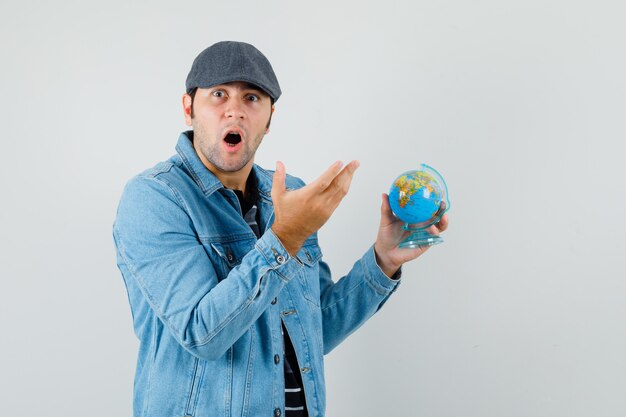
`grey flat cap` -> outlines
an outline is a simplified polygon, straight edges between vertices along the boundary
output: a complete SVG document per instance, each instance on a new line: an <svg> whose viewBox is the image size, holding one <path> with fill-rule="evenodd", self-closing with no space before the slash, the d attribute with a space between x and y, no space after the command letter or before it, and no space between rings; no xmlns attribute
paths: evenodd
<svg viewBox="0 0 626 417"><path fill-rule="evenodd" d="M223 41L214 44L203 51L195 58L186 81L186 90L188 94L195 88L207 88L217 85L237 81L247 82L256 85L268 94L276 102L281 94L280 86L269 61L260 51L250 44L232 41Z"/></svg>

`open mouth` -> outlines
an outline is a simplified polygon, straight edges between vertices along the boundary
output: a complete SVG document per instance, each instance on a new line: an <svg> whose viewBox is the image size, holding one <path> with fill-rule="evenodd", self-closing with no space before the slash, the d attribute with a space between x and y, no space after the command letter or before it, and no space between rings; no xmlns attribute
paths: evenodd
<svg viewBox="0 0 626 417"><path fill-rule="evenodd" d="M242 139L240 134L236 132L230 132L224 137L224 141L228 144L226 145L233 147L240 143Z"/></svg>

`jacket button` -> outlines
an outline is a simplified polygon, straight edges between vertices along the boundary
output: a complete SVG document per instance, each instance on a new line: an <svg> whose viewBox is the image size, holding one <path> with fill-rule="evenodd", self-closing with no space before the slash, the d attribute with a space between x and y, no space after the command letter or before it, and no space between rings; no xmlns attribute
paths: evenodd
<svg viewBox="0 0 626 417"><path fill-rule="evenodd" d="M275 305L277 302L277 298L274 298L271 302L272 305Z"/></svg>
<svg viewBox="0 0 626 417"><path fill-rule="evenodd" d="M280 417L281 415L281 410L280 408L276 408L274 411L274 416L276 417Z"/></svg>
<svg viewBox="0 0 626 417"><path fill-rule="evenodd" d="M278 264L281 265L285 263L285 257L281 255L277 255L275 259Z"/></svg>
<svg viewBox="0 0 626 417"><path fill-rule="evenodd" d="M275 355L274 356L274 362L275 364L279 364L280 360L280 356L277 354Z"/></svg>

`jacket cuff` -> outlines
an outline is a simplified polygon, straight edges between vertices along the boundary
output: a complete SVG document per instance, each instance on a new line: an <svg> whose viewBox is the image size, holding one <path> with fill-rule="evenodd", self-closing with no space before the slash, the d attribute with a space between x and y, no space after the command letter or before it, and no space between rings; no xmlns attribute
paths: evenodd
<svg viewBox="0 0 626 417"><path fill-rule="evenodd" d="M302 267L302 263L295 257L293 257L289 254L273 231L269 228L260 239L256 243L256 248L267 262L269 268L277 273L285 282L289 282Z"/></svg>
<svg viewBox="0 0 626 417"><path fill-rule="evenodd" d="M376 261L376 256L374 250L373 244L361 259L362 264L365 271L365 276L368 283L378 292L384 295L389 295L394 292L400 283L401 269L395 273L393 277L389 278L382 270Z"/></svg>

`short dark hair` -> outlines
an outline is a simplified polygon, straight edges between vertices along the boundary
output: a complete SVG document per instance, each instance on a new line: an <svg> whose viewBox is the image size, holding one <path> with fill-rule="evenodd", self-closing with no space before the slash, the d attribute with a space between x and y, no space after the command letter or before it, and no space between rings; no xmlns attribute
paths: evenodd
<svg viewBox="0 0 626 417"><path fill-rule="evenodd" d="M189 93L190 98L191 96L190 114L191 118L194 118L193 104L195 97L195 95L197 91L197 86L196 88L192 88L194 89Z"/></svg>

